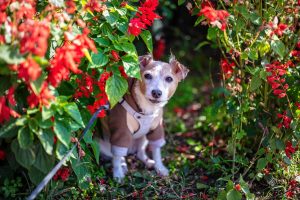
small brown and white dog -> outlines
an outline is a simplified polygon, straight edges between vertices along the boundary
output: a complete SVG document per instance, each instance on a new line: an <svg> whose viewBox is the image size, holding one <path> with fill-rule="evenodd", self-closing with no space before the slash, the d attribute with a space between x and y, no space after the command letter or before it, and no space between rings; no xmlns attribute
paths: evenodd
<svg viewBox="0 0 300 200"><path fill-rule="evenodd" d="M189 70L177 61L172 54L169 63L153 60L151 55L139 56L141 75L141 80L133 79L129 81L129 91L117 105L109 112L107 117L102 120L103 134L103 138L99 139L100 148L100 152L106 156L112 158L113 172L113 177L119 181L123 179L127 171L127 166L125 156L129 154L136 154L138 158L148 167L154 167L157 173L162 176L167 176L169 172L167 168L163 165L161 157L161 148L165 143L163 123L163 108L174 94L179 82L186 77ZM148 157L146 153L146 145L150 145L153 160Z"/></svg>

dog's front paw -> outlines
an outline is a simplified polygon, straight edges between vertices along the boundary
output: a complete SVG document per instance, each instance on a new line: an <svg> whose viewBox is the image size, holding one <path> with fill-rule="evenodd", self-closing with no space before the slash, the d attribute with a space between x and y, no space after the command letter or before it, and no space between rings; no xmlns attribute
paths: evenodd
<svg viewBox="0 0 300 200"><path fill-rule="evenodd" d="M158 174L159 175L165 177L163 176L168 176L169 174L169 170L163 165L157 165L159 166L155 166L155 169Z"/></svg>
<svg viewBox="0 0 300 200"><path fill-rule="evenodd" d="M125 175L124 171L122 167L117 167L113 168L113 178L119 183L121 183L123 180L125 176Z"/></svg>
<svg viewBox="0 0 300 200"><path fill-rule="evenodd" d="M147 168L151 168L154 167L155 163L155 161L151 159L147 158L144 162L144 164L145 164Z"/></svg>

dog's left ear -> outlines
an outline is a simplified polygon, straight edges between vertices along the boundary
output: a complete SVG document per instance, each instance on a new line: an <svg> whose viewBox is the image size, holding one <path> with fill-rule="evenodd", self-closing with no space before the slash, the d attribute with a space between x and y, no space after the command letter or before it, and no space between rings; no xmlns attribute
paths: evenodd
<svg viewBox="0 0 300 200"><path fill-rule="evenodd" d="M151 54L145 54L147 55L139 56L140 68L142 69L146 66L151 62L153 61L153 58Z"/></svg>
<svg viewBox="0 0 300 200"><path fill-rule="evenodd" d="M170 58L169 63L173 69L173 70L179 81L181 81L186 78L187 75L189 71L190 70L185 67L185 66L178 62L173 54L171 54Z"/></svg>

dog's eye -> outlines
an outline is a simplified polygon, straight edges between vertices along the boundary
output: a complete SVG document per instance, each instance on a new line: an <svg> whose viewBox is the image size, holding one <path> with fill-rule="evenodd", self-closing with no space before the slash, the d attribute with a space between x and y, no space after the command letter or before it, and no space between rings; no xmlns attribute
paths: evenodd
<svg viewBox="0 0 300 200"><path fill-rule="evenodd" d="M173 81L173 78L169 76L164 79L169 83Z"/></svg>
<svg viewBox="0 0 300 200"><path fill-rule="evenodd" d="M151 80L152 79L152 75L147 73L148 74L144 74L145 79Z"/></svg>

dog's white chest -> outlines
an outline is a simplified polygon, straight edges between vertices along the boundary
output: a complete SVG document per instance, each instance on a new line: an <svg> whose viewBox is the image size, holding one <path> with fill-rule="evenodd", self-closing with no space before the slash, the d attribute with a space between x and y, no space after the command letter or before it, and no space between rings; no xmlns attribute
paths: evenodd
<svg viewBox="0 0 300 200"><path fill-rule="evenodd" d="M158 118L160 113L159 112L155 112L152 114L142 114L137 112L124 100L119 103L124 107L124 108L127 112L127 117L128 121L127 122L129 126L129 128L132 133L134 139L135 139L139 138L149 133L149 131L157 126L159 122Z"/></svg>

